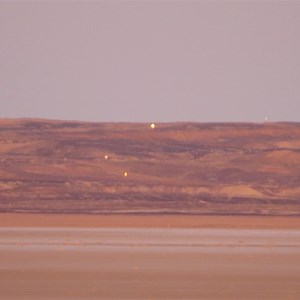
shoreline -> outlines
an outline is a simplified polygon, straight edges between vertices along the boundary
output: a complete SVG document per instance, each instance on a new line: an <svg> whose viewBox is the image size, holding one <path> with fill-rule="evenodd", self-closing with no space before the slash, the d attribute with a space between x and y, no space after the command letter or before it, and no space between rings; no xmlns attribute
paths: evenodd
<svg viewBox="0 0 300 300"><path fill-rule="evenodd" d="M124 214L120 215L112 214L99 215L77 214L58 214L36 213L0 213L0 227L49 227L92 228L182 228L211 228L262 229L300 229L300 217L286 216L233 216L201 215L136 215Z"/></svg>

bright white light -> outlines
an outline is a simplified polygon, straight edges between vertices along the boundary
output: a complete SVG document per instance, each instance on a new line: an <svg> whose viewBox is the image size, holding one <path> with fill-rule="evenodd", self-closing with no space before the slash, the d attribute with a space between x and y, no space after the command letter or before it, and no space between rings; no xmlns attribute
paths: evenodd
<svg viewBox="0 0 300 300"><path fill-rule="evenodd" d="M125 171L123 175L125 176L123 177L125 177L129 176L128 175L127 171L126 173Z"/></svg>
<svg viewBox="0 0 300 300"><path fill-rule="evenodd" d="M156 126L153 122L150 126L153 130Z"/></svg>

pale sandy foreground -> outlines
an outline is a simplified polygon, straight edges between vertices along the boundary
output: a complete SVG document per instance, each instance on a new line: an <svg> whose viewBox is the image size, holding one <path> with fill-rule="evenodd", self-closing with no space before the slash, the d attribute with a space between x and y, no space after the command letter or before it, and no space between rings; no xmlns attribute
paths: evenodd
<svg viewBox="0 0 300 300"><path fill-rule="evenodd" d="M1 227L0 232L0 299L300 299L300 229L216 229L200 228L194 229L154 228L41 228Z"/></svg>

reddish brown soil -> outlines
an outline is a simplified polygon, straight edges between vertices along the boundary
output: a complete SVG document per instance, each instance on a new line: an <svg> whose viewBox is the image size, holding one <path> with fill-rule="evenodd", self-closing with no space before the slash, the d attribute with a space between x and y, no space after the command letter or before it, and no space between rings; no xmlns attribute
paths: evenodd
<svg viewBox="0 0 300 300"><path fill-rule="evenodd" d="M224 228L247 229L300 229L300 217L258 216L206 216L184 215L102 215L52 214L31 214L25 213L21 214L13 213L2 213L0 216L0 227L68 227L95 228L99 227L104 228Z"/></svg>

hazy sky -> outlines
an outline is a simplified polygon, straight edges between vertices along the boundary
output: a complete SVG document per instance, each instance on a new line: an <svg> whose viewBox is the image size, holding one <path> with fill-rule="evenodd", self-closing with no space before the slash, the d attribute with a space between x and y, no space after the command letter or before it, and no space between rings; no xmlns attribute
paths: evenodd
<svg viewBox="0 0 300 300"><path fill-rule="evenodd" d="M267 116L274 121L283 120L300 121L300 1L184 1L0 1L0 117L31 117L96 121L261 121Z"/></svg>

